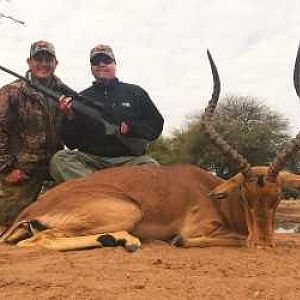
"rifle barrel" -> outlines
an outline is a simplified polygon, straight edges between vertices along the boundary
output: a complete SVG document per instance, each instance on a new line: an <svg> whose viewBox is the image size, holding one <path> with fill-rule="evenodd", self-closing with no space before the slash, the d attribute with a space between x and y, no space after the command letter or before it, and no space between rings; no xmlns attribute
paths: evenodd
<svg viewBox="0 0 300 300"><path fill-rule="evenodd" d="M12 75L13 75L13 76L26 81L27 83L29 80L17 73L13 71L8 69L3 66L0 65L0 70L1 70Z"/></svg>
<svg viewBox="0 0 300 300"><path fill-rule="evenodd" d="M54 98L57 102L58 98L59 100L60 94L57 93L40 84L31 82L29 79L15 72L0 65L0 70L1 70L12 75L14 75L13 76L25 81L27 83L38 90L39 90L48 96Z"/></svg>

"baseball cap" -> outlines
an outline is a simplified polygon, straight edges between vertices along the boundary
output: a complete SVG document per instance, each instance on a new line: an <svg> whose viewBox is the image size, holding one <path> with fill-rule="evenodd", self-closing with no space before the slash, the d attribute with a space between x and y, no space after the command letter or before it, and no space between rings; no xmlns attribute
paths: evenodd
<svg viewBox="0 0 300 300"><path fill-rule="evenodd" d="M56 57L55 50L53 44L46 41L41 40L36 42L35 42L31 44L30 53L30 57L32 57L36 55L38 53L43 51L47 52L55 57Z"/></svg>
<svg viewBox="0 0 300 300"><path fill-rule="evenodd" d="M113 51L111 47L107 45L100 44L91 49L90 54L90 60L91 60L97 55L102 54L106 55L115 61L115 57Z"/></svg>

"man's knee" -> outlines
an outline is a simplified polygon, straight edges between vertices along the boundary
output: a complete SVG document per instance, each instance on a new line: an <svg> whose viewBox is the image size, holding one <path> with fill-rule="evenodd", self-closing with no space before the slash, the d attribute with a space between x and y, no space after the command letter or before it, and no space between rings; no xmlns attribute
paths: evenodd
<svg viewBox="0 0 300 300"><path fill-rule="evenodd" d="M61 150L57 152L52 156L52 157L50 161L50 165L53 165L60 164L62 160L63 161L66 156L67 154L68 156L68 150Z"/></svg>
<svg viewBox="0 0 300 300"><path fill-rule="evenodd" d="M52 156L52 157L49 164L49 172L52 178L54 178L56 182L57 181L63 165L64 165L64 163L66 155L68 155L67 150L61 150L57 152Z"/></svg>
<svg viewBox="0 0 300 300"><path fill-rule="evenodd" d="M61 150L57 152L52 156L52 157L49 164L50 173L54 170L56 170L61 167L61 165L65 163L66 162L66 158L70 155L70 150Z"/></svg>
<svg viewBox="0 0 300 300"><path fill-rule="evenodd" d="M158 166L160 165L159 162L152 158L151 157L148 163L148 164Z"/></svg>

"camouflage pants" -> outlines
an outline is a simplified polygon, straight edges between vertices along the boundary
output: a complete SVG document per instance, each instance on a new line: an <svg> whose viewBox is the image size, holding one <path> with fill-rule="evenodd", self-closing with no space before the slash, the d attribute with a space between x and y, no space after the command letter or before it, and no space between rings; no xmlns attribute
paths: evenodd
<svg viewBox="0 0 300 300"><path fill-rule="evenodd" d="M32 172L29 178L21 184L17 185L11 185L2 180L6 176L0 173L0 226L4 225L5 226L11 225L16 217L23 209L36 200L42 187L43 181L49 179L47 167L43 166L34 172Z"/></svg>
<svg viewBox="0 0 300 300"><path fill-rule="evenodd" d="M74 150L61 150L56 153L52 158L50 162L50 172L51 176L57 184L67 180L76 178L81 177L94 172L94 171L110 167L118 166L123 165L146 165L144 164L160 165L154 159L149 156L145 155L141 156L132 156L110 157L102 157L88 154L80 151Z"/></svg>

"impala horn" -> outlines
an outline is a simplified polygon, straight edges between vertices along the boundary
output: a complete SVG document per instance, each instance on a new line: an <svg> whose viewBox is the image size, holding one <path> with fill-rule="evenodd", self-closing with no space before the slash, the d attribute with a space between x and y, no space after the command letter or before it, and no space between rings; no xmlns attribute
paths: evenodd
<svg viewBox="0 0 300 300"><path fill-rule="evenodd" d="M295 138L291 140L287 143L282 151L277 154L267 171L266 176L266 180L269 181L276 181L279 173L284 167L286 164L289 158L299 149L300 149L300 133L299 131ZM299 43L294 69L294 77L293 75L294 85L295 89L298 96L300 99L300 45Z"/></svg>
<svg viewBox="0 0 300 300"><path fill-rule="evenodd" d="M213 77L214 86L212 95L211 99L208 104L202 117L202 122L205 132L208 136L212 142L224 155L228 155L235 163L239 165L239 169L240 169L246 180L253 180L253 174L251 170L251 167L247 160L241 155L231 146L218 134L214 128L213 123L213 117L215 109L217 105L220 93L220 80L218 72L215 64L208 49L207 53L210 64Z"/></svg>

